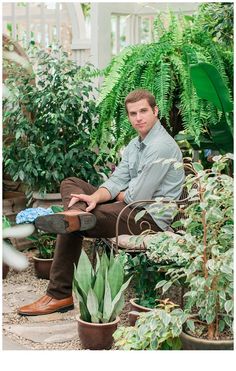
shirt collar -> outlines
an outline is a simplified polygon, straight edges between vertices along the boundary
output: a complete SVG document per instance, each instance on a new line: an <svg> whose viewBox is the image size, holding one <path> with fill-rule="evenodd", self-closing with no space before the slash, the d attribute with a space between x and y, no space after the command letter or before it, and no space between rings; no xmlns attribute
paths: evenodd
<svg viewBox="0 0 236 371"><path fill-rule="evenodd" d="M149 132L146 136L143 141L142 141L140 137L137 137L136 143L135 143L138 148L139 149L140 149L147 146L151 143L153 137L157 135L161 128L161 124L159 120L157 120L157 121Z"/></svg>

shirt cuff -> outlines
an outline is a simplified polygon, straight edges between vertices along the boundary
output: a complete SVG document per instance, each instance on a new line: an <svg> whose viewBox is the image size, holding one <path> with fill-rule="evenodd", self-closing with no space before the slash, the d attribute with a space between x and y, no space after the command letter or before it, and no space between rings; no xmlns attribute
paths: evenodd
<svg viewBox="0 0 236 371"><path fill-rule="evenodd" d="M99 186L99 188L106 188L109 192L111 195L111 199L113 199L118 195L120 191L120 187L109 179L110 180L105 181L102 185Z"/></svg>
<svg viewBox="0 0 236 371"><path fill-rule="evenodd" d="M134 201L132 195L132 193L130 189L126 189L128 190L125 192L124 198L124 202L127 204L128 204Z"/></svg>

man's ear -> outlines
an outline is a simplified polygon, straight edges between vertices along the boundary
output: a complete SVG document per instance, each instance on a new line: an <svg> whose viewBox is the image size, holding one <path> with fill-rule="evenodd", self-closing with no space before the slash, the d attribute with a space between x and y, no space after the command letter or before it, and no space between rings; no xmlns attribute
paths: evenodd
<svg viewBox="0 0 236 371"><path fill-rule="evenodd" d="M153 110L153 112L157 118L158 115L158 108L156 105Z"/></svg>

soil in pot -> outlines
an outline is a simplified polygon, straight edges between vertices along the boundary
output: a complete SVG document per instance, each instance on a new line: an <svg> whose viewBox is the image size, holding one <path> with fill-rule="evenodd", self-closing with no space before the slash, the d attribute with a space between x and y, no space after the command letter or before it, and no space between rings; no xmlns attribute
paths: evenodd
<svg viewBox="0 0 236 371"><path fill-rule="evenodd" d="M138 319L139 315L138 313L143 312L147 312L151 311L151 308L145 307L140 305L136 303L138 299L136 298L132 299L130 299L130 308L131 310L128 315L129 319L130 326L134 326L137 319Z"/></svg>
<svg viewBox="0 0 236 371"><path fill-rule="evenodd" d="M51 259L45 259L34 256L33 258L35 273L38 278L49 279L50 277L50 273L52 262L53 262L53 258Z"/></svg>
<svg viewBox="0 0 236 371"><path fill-rule="evenodd" d="M117 328L120 319L118 316L115 321L107 323L91 323L81 320L79 316L76 317L78 324L78 332L79 336L83 349L100 350L104 349L106 350L111 349L113 342L113 334Z"/></svg>

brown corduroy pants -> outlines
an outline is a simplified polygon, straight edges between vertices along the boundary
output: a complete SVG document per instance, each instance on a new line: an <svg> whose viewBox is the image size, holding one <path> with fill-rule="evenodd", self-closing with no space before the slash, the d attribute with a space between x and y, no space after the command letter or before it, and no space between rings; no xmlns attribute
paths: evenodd
<svg viewBox="0 0 236 371"><path fill-rule="evenodd" d="M120 202L110 201L110 202L98 205L92 212L96 217L97 221L95 227L91 230L80 232L74 232L69 234L59 235L57 237L55 252L50 275L50 281L47 290L47 294L57 299L62 299L71 296L72 292L72 286L73 272L74 268L73 264L77 264L80 255L83 239L83 237L96 238L110 238L115 236L115 230L117 218L120 212L126 205L124 202ZM72 193L79 194L81 193L91 195L97 190L97 188L80 179L73 177L64 180L61 184L61 193L64 209L67 210ZM138 211L134 210L129 221L129 226L134 234L138 234L142 231L140 228L140 223L142 220L148 222L151 226L152 230L156 231L160 230L151 217L147 213L137 224L134 219L134 218ZM130 234L127 225L127 219L129 214L132 209L128 207L124 212L120 220L119 227L119 234ZM72 209L85 211L87 205L83 202L79 202L72 206Z"/></svg>

